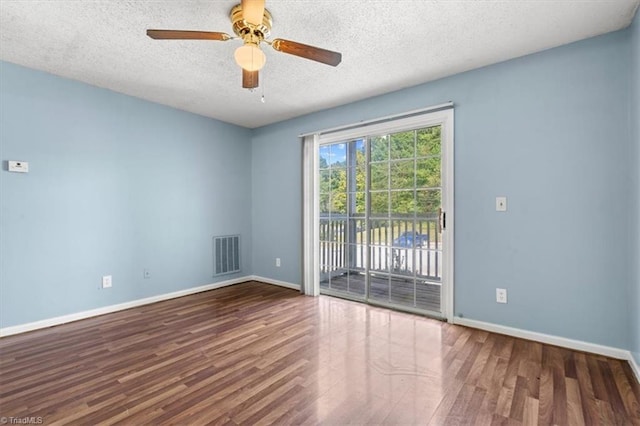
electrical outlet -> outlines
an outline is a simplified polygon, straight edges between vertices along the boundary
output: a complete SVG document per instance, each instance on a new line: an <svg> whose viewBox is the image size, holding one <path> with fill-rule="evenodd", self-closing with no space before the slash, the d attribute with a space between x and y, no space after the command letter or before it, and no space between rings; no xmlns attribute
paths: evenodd
<svg viewBox="0 0 640 426"><path fill-rule="evenodd" d="M281 265L281 260L280 258L276 258L276 259L275 263L276 267L280 267Z"/></svg>
<svg viewBox="0 0 640 426"><path fill-rule="evenodd" d="M496 302L506 304L507 302L507 291L506 289L496 288Z"/></svg>
<svg viewBox="0 0 640 426"><path fill-rule="evenodd" d="M500 197L496 197L496 211L501 212L506 212L507 210L507 197L502 196Z"/></svg>
<svg viewBox="0 0 640 426"><path fill-rule="evenodd" d="M102 279L102 288L111 288L112 286L112 276L108 275L110 276L103 276Z"/></svg>
<svg viewBox="0 0 640 426"><path fill-rule="evenodd" d="M151 275L150 270L145 268L143 271L143 275L144 279L150 279L151 277Z"/></svg>

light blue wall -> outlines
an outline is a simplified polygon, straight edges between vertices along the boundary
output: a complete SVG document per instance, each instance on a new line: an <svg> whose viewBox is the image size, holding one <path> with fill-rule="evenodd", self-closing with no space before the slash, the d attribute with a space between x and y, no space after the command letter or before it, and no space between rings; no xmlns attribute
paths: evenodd
<svg viewBox="0 0 640 426"><path fill-rule="evenodd" d="M0 202L0 328L212 283L211 236L239 232L243 239L243 275L252 274L293 283L301 282L301 146L297 134L451 101L456 103L456 314L474 319L633 350L640 363L639 188L640 173L638 16L633 28L251 131L0 61ZM31 173L24 175L6 172L8 159L30 161ZM494 196L509 196L509 213L494 213ZM495 288L509 288L509 305L494 304ZM114 276L114 288L98 290L102 274ZM142 269L149 268L153 278L143 280ZM282 267L275 267L275 257L282 258Z"/></svg>
<svg viewBox="0 0 640 426"><path fill-rule="evenodd" d="M7 63L0 63L0 148L3 168L0 174L0 254L0 327L6 327L212 283L232 276L213 278L212 235L240 233L243 240L243 275L251 274L251 172L248 165L251 157L251 131L231 125ZM20 174L7 172L6 160L29 161L30 173ZM113 288L100 291L101 276L113 275ZM152 279L143 279L143 268L150 268Z"/></svg>
<svg viewBox="0 0 640 426"><path fill-rule="evenodd" d="M627 291L636 257L628 249L633 239L625 225L638 219L625 203L636 188L632 178L637 162L631 156L635 151L629 139L628 117L630 68L630 37L628 31L621 31L455 76L257 129L253 138L253 266L255 275L296 283L301 282L301 146L298 134L451 101L455 101L455 206L456 314L468 318L622 348L629 347ZM494 211L495 195L509 196L509 213L499 214ZM495 304L495 287L506 287L510 293L508 305ZM274 257L282 257L282 268L275 268Z"/></svg>
<svg viewBox="0 0 640 426"><path fill-rule="evenodd" d="M635 243L631 250L634 256L633 265L634 278L631 282L631 290L629 299L630 307L630 348L638 365L640 365L640 13L636 12L634 21L630 29L631 35L631 55L632 61L631 84L631 98L630 118L632 143L635 143L635 172L635 208L633 209L635 216L635 229L633 226L631 234L635 236ZM633 200L634 196L629 198Z"/></svg>
<svg viewBox="0 0 640 426"><path fill-rule="evenodd" d="M252 218L257 227L253 227L253 259L254 271L260 276L296 284L301 283L302 253L302 237L301 233L302 223L301 209L302 205L302 154L301 145L296 137L286 125L280 126L273 126L254 132L252 158L252 189L253 203ZM275 258L281 258L281 267L275 267Z"/></svg>

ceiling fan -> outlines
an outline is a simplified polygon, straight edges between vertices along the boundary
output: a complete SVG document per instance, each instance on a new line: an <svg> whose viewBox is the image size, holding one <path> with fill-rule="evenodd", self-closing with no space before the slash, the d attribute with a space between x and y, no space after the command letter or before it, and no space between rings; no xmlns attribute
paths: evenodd
<svg viewBox="0 0 640 426"><path fill-rule="evenodd" d="M341 62L342 57L341 53L328 50L288 40L278 38L271 41L266 40L270 34L272 26L272 17L269 11L265 9L264 0L243 0L231 9L230 16L233 30L237 37L233 37L228 34L220 32L147 29L147 35L154 39L176 39L225 41L239 38L243 40L243 45L236 50L234 56L237 63L242 69L242 87L251 89L259 86L259 71L264 65L267 58L260 48L260 43L270 44L275 50L329 65L336 66Z"/></svg>

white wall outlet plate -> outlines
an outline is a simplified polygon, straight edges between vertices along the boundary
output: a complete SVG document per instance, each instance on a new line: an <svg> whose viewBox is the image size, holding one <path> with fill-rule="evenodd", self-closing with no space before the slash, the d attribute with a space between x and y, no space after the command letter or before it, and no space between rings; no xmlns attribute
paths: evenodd
<svg viewBox="0 0 640 426"><path fill-rule="evenodd" d="M108 275L110 276L103 276L102 279L102 288L111 288L112 286L112 276Z"/></svg>
<svg viewBox="0 0 640 426"><path fill-rule="evenodd" d="M501 196L497 197L496 198L496 211L502 212L506 212L507 210L507 197Z"/></svg>
<svg viewBox="0 0 640 426"><path fill-rule="evenodd" d="M275 263L276 267L280 267L281 265L281 260L280 258L276 258L276 262Z"/></svg>
<svg viewBox="0 0 640 426"><path fill-rule="evenodd" d="M507 291L506 289L496 288L496 302L506 304L507 302Z"/></svg>
<svg viewBox="0 0 640 426"><path fill-rule="evenodd" d="M29 165L28 162L20 161L15 161L9 160L8 163L8 171L12 172L27 173L28 173L29 169Z"/></svg>

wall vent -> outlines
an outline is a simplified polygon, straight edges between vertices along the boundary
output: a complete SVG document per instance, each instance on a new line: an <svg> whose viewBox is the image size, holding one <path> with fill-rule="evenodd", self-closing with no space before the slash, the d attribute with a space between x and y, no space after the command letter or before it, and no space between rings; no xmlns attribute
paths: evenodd
<svg viewBox="0 0 640 426"><path fill-rule="evenodd" d="M240 249L239 245L240 239L240 235L232 235L230 236L215 236L213 239L214 263L214 276L240 272Z"/></svg>

